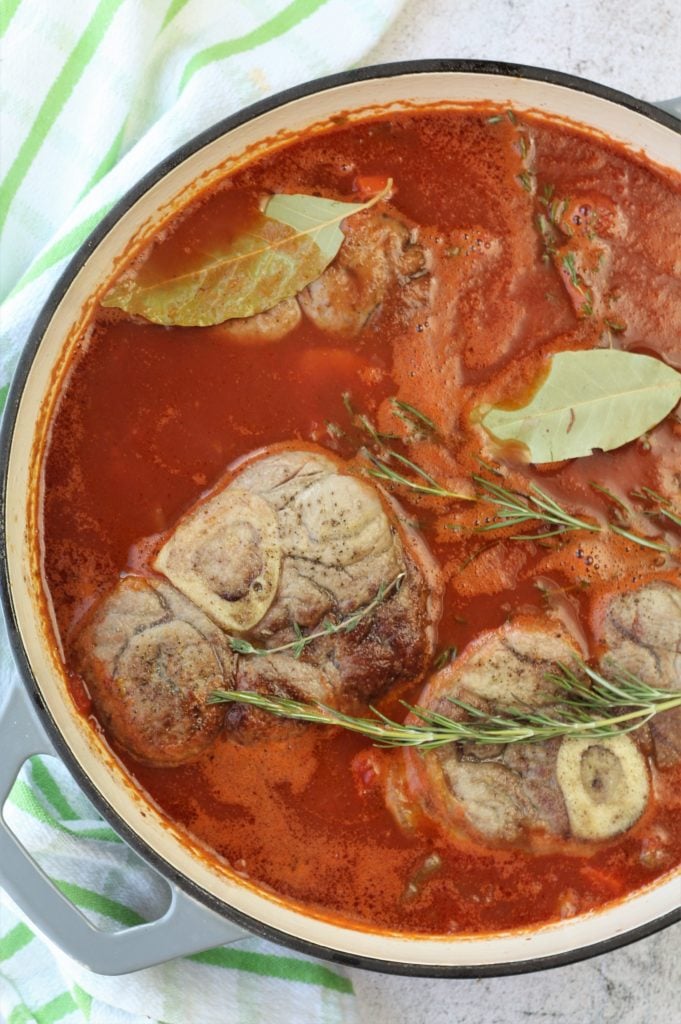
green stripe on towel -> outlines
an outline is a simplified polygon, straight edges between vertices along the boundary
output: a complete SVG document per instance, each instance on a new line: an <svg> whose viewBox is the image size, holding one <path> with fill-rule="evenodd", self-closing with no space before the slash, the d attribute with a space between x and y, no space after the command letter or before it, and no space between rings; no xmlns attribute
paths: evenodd
<svg viewBox="0 0 681 1024"><path fill-rule="evenodd" d="M5 33L22 0L4 0L0 8L0 37Z"/></svg>
<svg viewBox="0 0 681 1024"><path fill-rule="evenodd" d="M64 992L47 1003L33 1011L33 1015L38 1024L54 1024L65 1016L77 1010L78 1006L69 992Z"/></svg>
<svg viewBox="0 0 681 1024"><path fill-rule="evenodd" d="M79 985L74 983L71 987L71 993L76 1004L85 1018L90 1021L93 998L89 993L82 989Z"/></svg>
<svg viewBox="0 0 681 1024"><path fill-rule="evenodd" d="M34 755L30 762L32 780L43 795L56 811L59 817L63 820L75 821L80 817L71 807L68 801L43 760Z"/></svg>
<svg viewBox="0 0 681 1024"><path fill-rule="evenodd" d="M167 27L170 23L191 0L171 0L171 1L161 26L161 31Z"/></svg>
<svg viewBox="0 0 681 1024"><path fill-rule="evenodd" d="M20 922L4 935L0 940L0 961L8 960L33 940L35 934L22 922Z"/></svg>
<svg viewBox="0 0 681 1024"><path fill-rule="evenodd" d="M84 187L78 199L79 202L115 165L118 161L124 137L126 124L125 120L119 131L114 138L112 143L87 183Z"/></svg>
<svg viewBox="0 0 681 1024"><path fill-rule="evenodd" d="M108 897L64 880L52 878L52 882L60 892L79 908L93 911L125 926L130 927L146 923L144 918L130 908Z"/></svg>
<svg viewBox="0 0 681 1024"><path fill-rule="evenodd" d="M28 1022L34 1022L36 1018L32 1014L28 1007L21 1003L13 1008L8 1017L8 1024L28 1024Z"/></svg>
<svg viewBox="0 0 681 1024"><path fill-rule="evenodd" d="M48 92L24 141L0 186L0 229L4 224L12 202L44 141L95 53L117 10L125 0L100 0L94 14Z"/></svg>
<svg viewBox="0 0 681 1024"><path fill-rule="evenodd" d="M343 993L352 994L353 988L350 980L321 965L289 957L267 954L263 954L230 948L218 947L186 957L186 959L207 965L239 970L264 976L316 985Z"/></svg>
<svg viewBox="0 0 681 1024"><path fill-rule="evenodd" d="M103 824L101 827L87 828L69 828L49 813L39 801L30 787L22 780L18 780L11 790L9 799L18 808L40 822L68 835L78 838L110 842L122 843L121 839L110 827Z"/></svg>
<svg viewBox="0 0 681 1024"><path fill-rule="evenodd" d="M216 44L196 53L186 65L180 80L179 92L183 91L193 75L207 65L264 44L282 35L304 20L325 4L327 0L295 0L268 21L241 37Z"/></svg>

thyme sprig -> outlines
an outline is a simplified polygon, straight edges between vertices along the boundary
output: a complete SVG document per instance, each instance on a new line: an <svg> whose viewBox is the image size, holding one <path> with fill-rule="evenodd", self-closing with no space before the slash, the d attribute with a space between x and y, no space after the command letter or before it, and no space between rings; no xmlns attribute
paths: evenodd
<svg viewBox="0 0 681 1024"><path fill-rule="evenodd" d="M337 622L326 618L320 628L308 634L304 634L298 623L293 624L296 639L273 648L263 648L254 646L250 641L240 637L229 636L230 647L237 654L260 657L290 651L295 659L300 658L305 648L317 639L343 632L347 633L352 631L394 592L398 590L405 576L403 571L387 585L381 584L375 596L370 602Z"/></svg>
<svg viewBox="0 0 681 1024"><path fill-rule="evenodd" d="M658 714L681 706L681 691L671 691L652 686L625 670L614 668L610 679L578 660L574 668L561 664L546 677L564 692L552 706L543 708L512 707L497 713L491 713L452 697L449 701L469 716L464 720L456 719L430 709L402 702L407 711L419 721L399 724L372 707L372 717L354 717L321 703L308 704L284 697L268 696L248 691L215 690L209 697L209 703L231 702L251 705L278 717L340 727L366 736L382 747L417 747L425 751L458 742L488 745L544 742L551 739L566 737L577 739L607 739L638 729ZM591 682L591 687L582 679L585 674Z"/></svg>

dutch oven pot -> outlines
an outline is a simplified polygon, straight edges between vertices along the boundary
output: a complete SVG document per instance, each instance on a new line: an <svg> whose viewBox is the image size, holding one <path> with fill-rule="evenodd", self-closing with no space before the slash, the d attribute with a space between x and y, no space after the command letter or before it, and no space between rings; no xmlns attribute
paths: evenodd
<svg viewBox="0 0 681 1024"><path fill-rule="evenodd" d="M604 87L558 73L514 65L461 61L419 61L358 70L294 88L224 120L164 160L120 201L76 254L39 316L15 376L4 418L1 449L3 486L0 522L3 561L2 600L22 684L14 689L0 719L0 800L2 804L21 764L31 754L50 751L61 757L92 802L126 841L171 883L171 907L159 920L114 934L99 933L49 882L0 818L0 874L3 886L44 935L77 960L101 974L124 973L243 937L246 929L305 952L351 965L416 975L475 976L526 971L563 964L603 952L663 928L681 917L681 877L666 877L613 906L577 918L508 933L466 937L418 937L381 933L329 920L258 889L205 858L187 837L175 831L132 786L102 740L75 711L47 630L37 568L37 533L34 516L37 455L60 375L96 294L133 236L145 238L168 213L224 173L284 138L345 112L443 103L462 104L483 100L536 111L581 124L628 146L664 166L681 167L681 138L679 117Z"/></svg>

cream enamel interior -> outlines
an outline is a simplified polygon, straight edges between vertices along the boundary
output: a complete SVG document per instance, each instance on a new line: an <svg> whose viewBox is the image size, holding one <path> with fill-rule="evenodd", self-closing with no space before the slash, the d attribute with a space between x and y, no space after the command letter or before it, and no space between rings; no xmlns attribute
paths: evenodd
<svg viewBox="0 0 681 1024"><path fill-rule="evenodd" d="M528 931L472 938L411 938L339 926L297 910L238 881L197 854L126 781L106 747L74 712L42 617L35 581L28 567L35 563L36 542L27 512L35 455L41 443L41 414L51 400L54 378L87 313L83 305L104 283L134 235L146 236L177 204L177 195L190 199L199 177L202 188L228 165L243 163L243 152L280 132L293 133L344 111L405 104L464 103L480 100L512 104L517 110L532 109L580 123L645 152L657 164L681 168L681 138L667 128L613 102L553 84L488 74L429 72L355 82L300 98L251 120L202 148L177 166L130 207L87 260L71 284L48 325L30 372L18 412L9 464L7 518L8 563L13 599L22 640L45 702L72 753L101 795L148 847L155 849L168 864L227 905L280 931L317 945L353 955L408 964L459 967L507 964L561 954L624 934L669 912L681 903L681 878L678 873L604 911Z"/></svg>

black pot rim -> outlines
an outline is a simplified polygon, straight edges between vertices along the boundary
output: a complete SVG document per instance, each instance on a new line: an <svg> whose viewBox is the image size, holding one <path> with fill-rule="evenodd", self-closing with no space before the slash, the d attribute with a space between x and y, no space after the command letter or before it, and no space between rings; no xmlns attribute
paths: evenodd
<svg viewBox="0 0 681 1024"><path fill-rule="evenodd" d="M306 82L251 105L223 119L185 143L147 172L113 207L78 249L55 285L36 320L19 359L9 391L0 430L0 550L2 554L0 598L15 662L35 713L78 785L129 846L170 882L214 912L257 935L300 952L346 966L414 977L466 978L500 976L532 972L568 965L627 945L681 921L681 907L633 929L604 940L561 953L504 963L463 966L401 962L352 954L322 946L277 929L234 909L208 892L166 861L158 852L142 840L106 800L77 761L43 701L21 640L11 592L6 547L6 516L9 457L19 405L33 360L46 330L67 289L88 258L121 217L149 189L181 162L214 140L255 117L306 96L360 81L420 73L487 74L516 79L528 79L587 93L630 109L680 134L681 121L669 113L618 90L567 73L511 63L482 60L430 59L395 62L360 68Z"/></svg>

